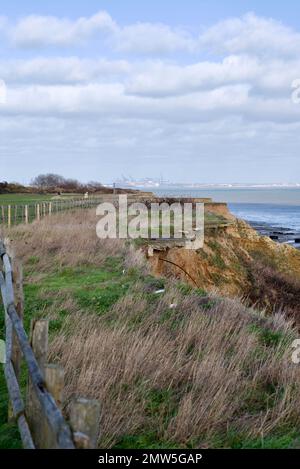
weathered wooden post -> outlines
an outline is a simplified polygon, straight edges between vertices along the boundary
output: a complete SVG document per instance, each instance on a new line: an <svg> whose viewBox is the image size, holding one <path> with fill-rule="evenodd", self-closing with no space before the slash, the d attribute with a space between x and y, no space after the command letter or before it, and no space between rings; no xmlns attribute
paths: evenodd
<svg viewBox="0 0 300 469"><path fill-rule="evenodd" d="M23 269L21 264L13 255L11 258L13 271L14 293L14 301L17 314L23 323L24 305L23 282ZM13 333L12 356L12 361L17 379L19 380L21 365L22 355L17 338L15 333Z"/></svg>
<svg viewBox="0 0 300 469"><path fill-rule="evenodd" d="M36 216L37 220L40 220L40 204L36 204Z"/></svg>
<svg viewBox="0 0 300 469"><path fill-rule="evenodd" d="M14 250L12 248L9 239L5 239L5 246L6 252L9 257L10 262L11 276L13 288L12 291L12 299L15 305L16 311L22 322L23 318L23 304L24 300L23 291L23 274L22 267L21 263L16 261ZM10 351L8 359L11 361L13 368L15 376L16 381L18 384L20 374L22 355L17 338L16 334L13 327L11 327ZM8 419L9 421L14 419L14 414L11 402L8 407ZM9 319L8 322L11 324Z"/></svg>
<svg viewBox="0 0 300 469"><path fill-rule="evenodd" d="M47 360L48 348L48 337L49 321L45 319L38 320L31 320L31 345L36 358L39 365L41 369L42 373L44 373L44 366Z"/></svg>
<svg viewBox="0 0 300 469"><path fill-rule="evenodd" d="M28 205L25 205L25 222L27 225L29 221L28 216Z"/></svg>
<svg viewBox="0 0 300 469"><path fill-rule="evenodd" d="M52 213L52 202L50 202L49 205L49 215L53 214Z"/></svg>
<svg viewBox="0 0 300 469"><path fill-rule="evenodd" d="M57 405L61 410L63 401L64 377L64 369L60 365L52 364L46 364L44 368L45 372L45 377L46 387L53 397Z"/></svg>
<svg viewBox="0 0 300 469"><path fill-rule="evenodd" d="M13 337L14 333L12 323L7 312L7 307L10 302L14 302L13 279L13 275L10 259L12 252L10 248L10 240L6 238L4 245L0 245L1 251L1 256L6 253L8 257L8 262L5 267L5 286L2 292L3 284L1 287L1 292L2 294L5 312L5 317L6 339L5 345L6 361L12 363L12 359ZM12 401L9 401L8 408L8 422L14 419L13 405ZM7 284L9 287L9 292L7 292ZM7 257L6 260L7 263Z"/></svg>
<svg viewBox="0 0 300 469"><path fill-rule="evenodd" d="M97 441L99 437L100 406L98 401L81 398L77 398L71 403L70 418L70 424L73 431L73 437L76 448L81 449L89 449L97 447Z"/></svg>
<svg viewBox="0 0 300 469"><path fill-rule="evenodd" d="M60 365L52 364L46 364L44 367L45 384L48 391L52 396L59 409L62 409L63 401L64 377L64 369ZM40 442L40 448L56 449L58 446L57 435L49 425L45 418L43 424L41 431Z"/></svg>
<svg viewBox="0 0 300 469"><path fill-rule="evenodd" d="M27 389L26 404L26 413L35 445L39 448L43 447L44 423L44 417L41 410L40 402L36 396L29 376ZM49 321L44 319L40 320L32 320L31 322L30 343L35 356L41 371L44 377L45 366L48 352L48 333Z"/></svg>
<svg viewBox="0 0 300 469"><path fill-rule="evenodd" d="M8 227L12 226L11 225L11 205L8 205L8 219L7 224L8 222Z"/></svg>

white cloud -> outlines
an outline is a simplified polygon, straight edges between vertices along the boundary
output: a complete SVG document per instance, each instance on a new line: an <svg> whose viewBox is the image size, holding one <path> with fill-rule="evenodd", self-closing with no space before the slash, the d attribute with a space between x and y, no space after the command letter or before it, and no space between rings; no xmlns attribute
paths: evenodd
<svg viewBox="0 0 300 469"><path fill-rule="evenodd" d="M173 28L166 24L141 22L122 26L115 21L106 11L101 11L94 15L89 17L83 17L73 20L51 16L30 15L22 18L15 23L9 23L6 18L0 16L0 30L6 31L9 39L15 46L31 48L50 46L73 46L78 43L84 43L94 36L100 34L106 38L108 45L120 52L143 54L172 54L177 51L182 51L199 54L202 49L233 54L252 54L256 56L266 56L278 54L297 57L299 52L300 42L300 33L271 18L258 17L251 12L241 17L227 19L205 29L200 35L192 34L182 28Z"/></svg>
<svg viewBox="0 0 300 469"><path fill-rule="evenodd" d="M230 56L219 62L207 61L199 62L186 66L178 65L173 65L162 62L153 62L145 64L143 72L135 74L127 84L126 91L130 94L145 96L159 97L183 94L187 94L205 89L212 89L216 87L228 84L251 82L258 74L260 70L260 63L254 58L243 56Z"/></svg>
<svg viewBox="0 0 300 469"><path fill-rule="evenodd" d="M104 84L97 83L84 85L52 85L20 86L8 88L7 101L1 108L8 114L23 115L59 116L63 118L74 118L85 115L87 119L97 116L125 119L129 121L133 119L156 120L165 126L167 122L191 122L207 120L212 121L236 115L253 122L296 122L300 117L300 106L295 106L290 99L276 98L266 98L261 95L251 95L251 85L240 84L221 86L211 89L182 95L165 97L156 99L140 96L127 95L123 84L119 83Z"/></svg>
<svg viewBox="0 0 300 469"><path fill-rule="evenodd" d="M216 174L212 166L218 164L222 169L221 174L230 178L231 165L236 168L244 162L258 166L284 155L286 159L285 175L296 159L300 142L300 106L291 102L291 83L300 76L299 33L271 19L260 18L252 14L222 22L207 29L199 36L164 24L140 23L125 25L118 24L104 11L93 16L73 20L54 17L29 16L21 19L14 24L4 18L0 23L0 30L8 35L8 45L18 47L18 59L11 55L16 49L5 49L0 59L0 77L7 83L7 100L0 108L0 149L2 168L11 167L12 174L22 163L22 157L31 162L36 172L49 171L63 172L67 175L92 177L97 163L107 176L115 171L135 174L136 167L155 176L160 170L153 169L154 161L162 171L173 171L173 178L187 171L192 179L199 174ZM55 50L72 45L72 56L68 56L65 48L58 57L50 55L47 46L55 46ZM101 54L93 39L99 35L105 39L101 44ZM277 166L270 164L269 173L270 179ZM89 49L75 48L85 42ZM206 51L218 51L217 55L208 55ZM93 174L88 176L88 168L93 168ZM73 164L76 157L80 170ZM28 173L33 173L29 163ZM207 59L201 59L201 52Z"/></svg>
<svg viewBox="0 0 300 469"><path fill-rule="evenodd" d="M137 69L135 73L129 75L129 79L126 83L126 93L140 96L156 97L155 98L187 94L203 90L209 90L220 86L234 84L251 84L252 94L269 95L289 98L291 84L295 77L300 77L300 59L277 59L269 58L268 60L246 55L231 55L218 62L214 61L197 62L190 65L170 64L162 61L144 63L143 68Z"/></svg>
<svg viewBox="0 0 300 469"><path fill-rule="evenodd" d="M254 49L258 42L263 45L269 44L272 35L277 36L271 47L280 47L286 52L288 41L299 34L272 20L258 18L252 14L219 23L202 34L199 41L203 45L207 43L221 45L226 49L245 49L248 53L237 52L217 61L198 61L185 66L179 61L171 63L162 58L153 62L152 55L186 49L191 52L195 51L195 40L182 30L175 30L166 25L142 23L121 27L104 11L88 18L80 18L74 21L52 17L29 16L18 21L14 27L10 26L10 36L16 44L25 45L69 44L75 40L82 40L99 31L110 34L113 46L120 50L146 54L147 60L110 60L102 58L86 59L75 57L33 57L25 59L0 61L0 75L8 84L8 99L5 109L14 113L71 114L89 113L130 118L185 120L204 119L204 112L209 119L219 119L234 114L243 114L247 119L268 120L294 120L299 114L299 110L291 105L290 94L290 85L296 75L300 75L300 59L283 55L275 59L272 55L262 58L259 51L255 56Z"/></svg>
<svg viewBox="0 0 300 469"><path fill-rule="evenodd" d="M39 47L51 45L62 46L71 45L74 43L85 41L96 33L113 33L117 26L108 13L104 12L100 12L88 18L82 17L74 21L67 19L63 19L52 16L41 16L33 15L25 17L19 20L16 25L12 26L9 33L12 43L21 47Z"/></svg>
<svg viewBox="0 0 300 469"><path fill-rule="evenodd" d="M196 38L193 39L186 31L178 29L173 29L167 25L162 24L142 23L138 23L122 27L118 25L107 12L102 11L88 18L83 17L73 21L66 18L62 19L54 16L42 16L32 15L22 18L15 24L10 24L8 35L10 40L15 46L31 48L50 46L69 46L79 43L83 43L96 34L101 34L108 38L112 47L120 51L148 54L171 53L182 50L192 52L196 46Z"/></svg>
<svg viewBox="0 0 300 469"><path fill-rule="evenodd" d="M177 51L193 52L197 46L197 38L193 38L190 34L182 29L174 29L167 25L156 23L136 23L122 27L115 22L106 11L101 11L90 17L83 17L73 21L66 18L60 18L53 16L44 16L32 15L22 18L15 24L8 24L8 38L15 46L25 48L38 48L48 46L71 46L78 43L83 43L97 34L101 34L107 38L112 47L119 51L126 52L148 54L173 53Z"/></svg>
<svg viewBox="0 0 300 469"><path fill-rule="evenodd" d="M185 30L173 29L168 26L163 24L138 23L119 29L113 37L113 43L116 49L120 51L148 54L161 54L172 53L179 51L194 52L196 45L196 40L191 37Z"/></svg>
<svg viewBox="0 0 300 469"><path fill-rule="evenodd" d="M298 56L300 47L300 34L292 29L273 19L259 17L252 13L249 13L242 17L229 19L220 22L208 29L200 36L199 42L202 47L208 47L219 52L242 53L248 53L266 56L277 54Z"/></svg>
<svg viewBox="0 0 300 469"><path fill-rule="evenodd" d="M95 81L104 81L112 80L118 77L125 77L131 69L131 65L126 60L116 60L112 61L105 59L81 59L77 57L36 57L36 58L12 60L0 60L0 77L6 81L12 83L58 84L65 83L77 83Z"/></svg>

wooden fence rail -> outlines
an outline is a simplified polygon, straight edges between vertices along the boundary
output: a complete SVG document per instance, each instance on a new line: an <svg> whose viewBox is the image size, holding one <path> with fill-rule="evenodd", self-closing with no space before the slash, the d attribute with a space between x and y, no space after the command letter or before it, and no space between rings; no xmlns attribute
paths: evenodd
<svg viewBox="0 0 300 469"><path fill-rule="evenodd" d="M85 448L91 448L96 446L98 435L100 410L98 401L79 398L73 401L71 407L69 424L61 413L64 375L63 369L58 365L47 364L48 344L48 320L36 320L31 322L31 334L29 340L23 325L23 307L22 270L20 265L9 251L9 247L0 240L0 256L2 265L0 271L0 285L5 317L5 348L6 354L4 368L4 372L10 400L9 419L15 419L18 425L23 447L28 449L41 448L60 448L64 449ZM24 359L28 372L27 392L24 400L19 383L22 358Z"/></svg>

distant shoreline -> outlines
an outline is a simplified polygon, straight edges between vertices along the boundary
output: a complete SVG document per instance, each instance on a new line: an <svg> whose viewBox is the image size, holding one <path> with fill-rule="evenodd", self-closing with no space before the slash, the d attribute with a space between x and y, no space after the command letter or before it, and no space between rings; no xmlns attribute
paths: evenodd
<svg viewBox="0 0 300 469"><path fill-rule="evenodd" d="M194 190L201 189L199 190L206 189L249 189L300 189L300 183L288 184L275 183L273 184L264 184L252 183L246 184L240 183L216 184L180 183L163 183L149 182L144 184L133 181L132 183L124 183L120 182L115 183L120 187L127 189L137 189L139 190L144 189L173 190L182 189L186 190L190 189ZM113 185L105 185L109 187Z"/></svg>

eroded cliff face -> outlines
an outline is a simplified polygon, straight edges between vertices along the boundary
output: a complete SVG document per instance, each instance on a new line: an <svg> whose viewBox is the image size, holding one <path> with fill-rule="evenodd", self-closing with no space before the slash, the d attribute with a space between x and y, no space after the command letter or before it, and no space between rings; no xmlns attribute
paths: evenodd
<svg viewBox="0 0 300 469"><path fill-rule="evenodd" d="M296 313L300 315L300 252L291 246L277 243L266 237L259 236L246 222L237 219L227 211L225 203L225 207L218 207L218 212L233 223L227 227L206 229L203 249L196 251L187 250L179 247L174 247L162 252L154 252L154 256L150 260L155 274L179 278L183 281L207 291L217 291L219 294L232 297L237 296L245 298L251 303L270 310L283 308L292 314ZM165 261L171 261L174 265Z"/></svg>

